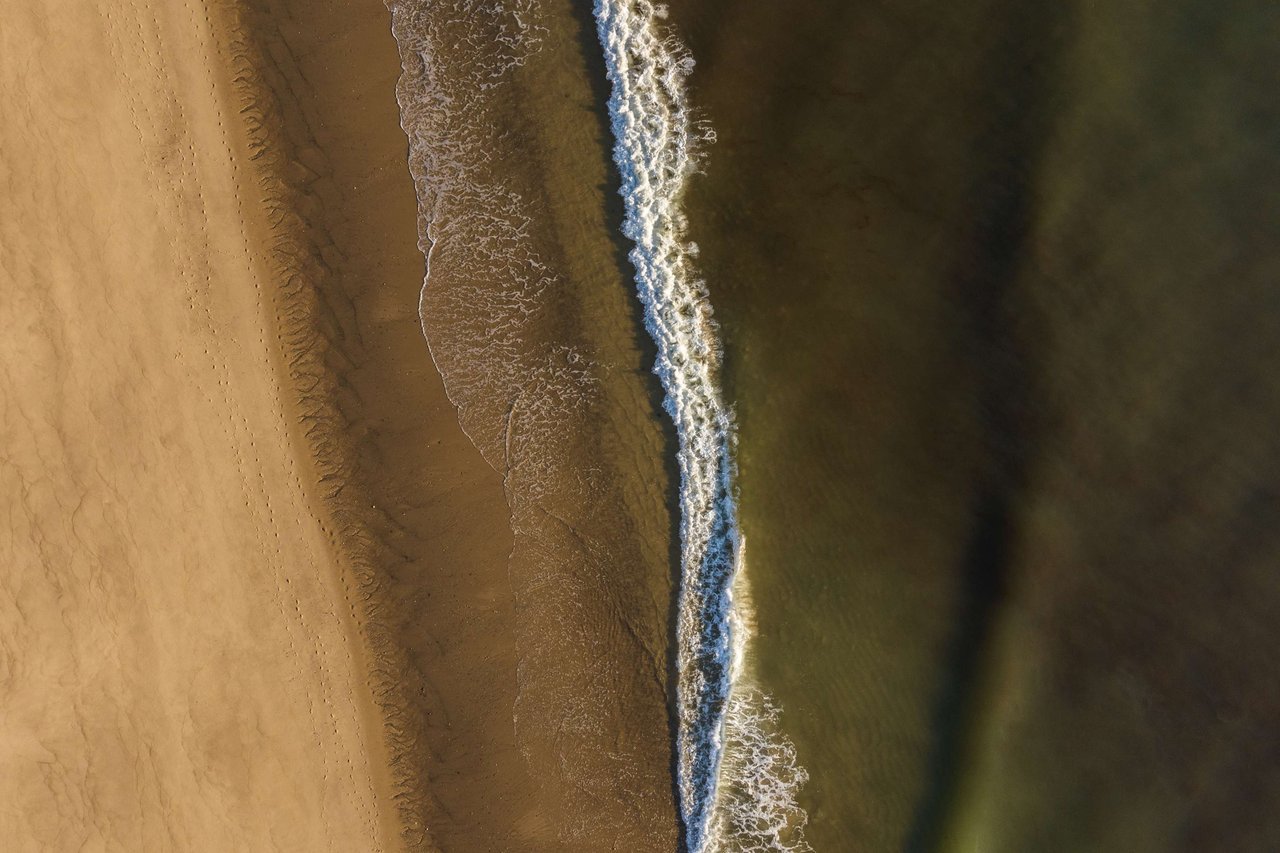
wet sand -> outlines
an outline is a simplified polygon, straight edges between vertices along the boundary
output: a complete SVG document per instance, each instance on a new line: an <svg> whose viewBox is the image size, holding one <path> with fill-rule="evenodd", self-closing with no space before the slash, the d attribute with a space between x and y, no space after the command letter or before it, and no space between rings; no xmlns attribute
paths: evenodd
<svg viewBox="0 0 1280 853"><path fill-rule="evenodd" d="M530 769L515 747L512 718L516 687L513 605L507 567L512 541L501 481L462 432L424 341L418 310L425 262L417 247L416 209L394 91L400 69L386 8L378 3L303 3L270 1L245 4L243 22L259 48L260 85L277 135L270 168L279 177L290 241L275 244L305 270L285 320L307 351L290 370L293 381L313 407L305 438L319 466L318 495L334 515L341 547L355 565L366 599L365 634L375 652L376 668L370 672L386 724L396 803L410 849L477 850L533 848L550 833L550 817L539 811Z"/></svg>

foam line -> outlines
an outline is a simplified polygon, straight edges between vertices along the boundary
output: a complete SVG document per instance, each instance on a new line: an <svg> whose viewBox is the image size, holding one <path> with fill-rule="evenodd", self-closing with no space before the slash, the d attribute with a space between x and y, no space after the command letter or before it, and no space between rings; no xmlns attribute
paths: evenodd
<svg viewBox="0 0 1280 853"><path fill-rule="evenodd" d="M742 543L736 516L733 454L736 429L718 384L721 353L706 287L694 268L697 246L687 239L681 201L688 179L697 169L697 145L711 134L692 120L684 83L695 63L682 45L658 31L666 9L645 0L596 0L594 10L611 88L609 108L625 213L622 231L635 245L629 254L647 329L658 346L655 368L666 392L665 407L676 427L680 476L681 571L677 631L677 745L680 808L688 851L800 851L810 849L803 839L804 814L794 796L808 777L796 761L795 749L778 729L778 709L744 677L749 621Z"/></svg>
<svg viewBox="0 0 1280 853"><path fill-rule="evenodd" d="M677 625L678 701L678 786L688 848L698 852L707 843L723 746L723 726L730 691L733 650L730 591L735 572L738 534L732 488L733 423L717 384L720 355L709 302L690 260L697 248L687 241L680 201L688 178L695 169L696 136L685 94L685 78L694 64L682 47L659 36L655 22L663 10L649 3L596 0L595 14L612 90L609 107L625 209L624 235L635 243L630 255L647 328L659 348L655 369L666 391L665 407L677 427L680 492L681 577Z"/></svg>

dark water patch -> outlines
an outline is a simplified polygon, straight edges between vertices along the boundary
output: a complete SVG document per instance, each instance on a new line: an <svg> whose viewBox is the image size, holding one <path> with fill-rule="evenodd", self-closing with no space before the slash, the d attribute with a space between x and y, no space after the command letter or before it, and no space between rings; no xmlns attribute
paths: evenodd
<svg viewBox="0 0 1280 853"><path fill-rule="evenodd" d="M1055 106L1054 73L1069 19L1062 6L1035 8L1015 3L992 11L1002 32L998 42L1008 48L989 56L983 76L989 100L980 106L985 114L982 132L975 135L972 159L979 177L974 181L969 208L974 212L971 252L953 282L955 304L960 308L956 329L957 347L977 377L978 426L983 436L984 457L977 480L972 535L959 569L958 604L935 712L927 781L905 848L912 853L925 853L939 848L945 824L962 786L983 701L983 672L993 658L992 637L1011 583L1013 541L1019 533L1019 517L1034 465L1043 403L1037 397L1037 338L1032 308L1018 287L1025 268L1035 223L1037 178L1045 142L1051 132Z"/></svg>
<svg viewBox="0 0 1280 853"><path fill-rule="evenodd" d="M977 692L994 625L1007 594L1010 556L1011 494L998 491L985 498L975 514L974 536L963 568L963 589L940 696L936 704L934 730L935 747L930 758L929 778L905 847L909 853L924 853L938 849L944 822L952 809L965 769L965 746L972 733L979 696Z"/></svg>
<svg viewBox="0 0 1280 853"><path fill-rule="evenodd" d="M1057 425L1044 451L1028 534L1038 546L1021 560L1022 608L1030 616L1017 638L1018 655L1035 661L1035 675L1013 681L1018 702L999 719L1003 739L990 796L1002 819L986 821L985 832L996 850L1266 850L1280 834L1275 823L1275 729L1262 721L1274 715L1278 695L1273 616L1280 606L1275 534L1256 525L1275 505L1258 496L1273 491L1280 451L1274 428L1277 404L1276 193L1257 194L1280 179L1280 109L1259 94L1275 86L1278 71L1268 49L1280 23L1276 9L1249 2L1220 4L1171 3L1157 15L1124 7L1077 6L1077 36L1068 54L1073 87L1042 174L1037 276L1027 288L1051 322L1044 349Z"/></svg>

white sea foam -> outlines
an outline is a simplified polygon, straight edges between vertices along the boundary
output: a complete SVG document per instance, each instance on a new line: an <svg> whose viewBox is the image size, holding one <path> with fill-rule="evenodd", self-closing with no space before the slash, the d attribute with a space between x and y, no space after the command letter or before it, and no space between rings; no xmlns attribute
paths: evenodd
<svg viewBox="0 0 1280 853"><path fill-rule="evenodd" d="M779 708L764 692L735 683L725 718L726 742L721 774L721 788L714 811L707 849L721 853L773 853L777 851L812 851L803 837L807 816L797 803L796 793L808 780L807 771L798 763L795 747L779 731Z"/></svg>
<svg viewBox="0 0 1280 853"><path fill-rule="evenodd" d="M585 393L594 380L573 344L551 341L540 323L555 310L554 299L563 289L560 277L541 255L532 234L535 223L531 205L508 182L499 156L507 131L492 114L501 88L538 48L545 32L536 0L436 0L391 0L392 29L401 50L403 70L397 89L402 124L409 141L409 164L419 200L419 242L429 267L422 294L421 313L427 340L451 401L457 406L462 428L494 468L506 474L515 463L510 452L514 424L518 423L525 447L546 446L565 420L564 408L585 406ZM526 464L541 465L549 453L522 456Z"/></svg>
<svg viewBox="0 0 1280 853"><path fill-rule="evenodd" d="M734 496L734 423L718 385L720 351L706 288L692 264L697 248L688 238L681 202L688 178L698 169L698 143L711 135L691 117L684 81L695 63L680 43L658 31L667 10L644 0L595 0L595 16L612 88L609 107L625 209L624 234L635 243L630 255L647 328L659 349L655 369L666 391L666 409L676 425L681 479L681 577L677 625L678 791L689 851L805 850L802 813L795 801L795 791L808 778L777 728L777 708L758 690L747 691L743 677L748 641L743 601L735 608L735 580L743 561ZM746 582L736 590L742 599Z"/></svg>
<svg viewBox="0 0 1280 853"><path fill-rule="evenodd" d="M750 650L755 630L755 614L745 553L747 547L741 542L732 590L733 663L731 692L724 716L724 746L717 799L713 809L706 848L709 853L812 853L803 836L808 817L797 801L798 790L808 781L807 771L799 764L795 747L780 729L780 709L758 685L752 665Z"/></svg>

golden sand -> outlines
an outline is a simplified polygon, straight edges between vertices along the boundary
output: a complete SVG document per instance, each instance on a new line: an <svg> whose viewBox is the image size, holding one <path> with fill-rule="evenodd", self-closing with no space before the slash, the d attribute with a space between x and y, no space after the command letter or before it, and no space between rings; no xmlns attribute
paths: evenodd
<svg viewBox="0 0 1280 853"><path fill-rule="evenodd" d="M277 370L287 349L274 320L273 224L229 72L244 63L229 29L199 3L6 4L0 75L6 117L0 130L0 304L7 330L2 342L3 445L0 605L0 741L2 752L0 831L9 849L385 849L396 840L382 739L366 677L366 652L354 628L359 598L325 512L311 497L315 470L299 442L299 410Z"/></svg>
<svg viewBox="0 0 1280 853"><path fill-rule="evenodd" d="M474 788L504 777L519 781L509 722L514 668L502 584L509 541L499 485L458 430L416 326L416 292L423 274L414 236L414 208L394 106L395 50L381 4L307 4L303 28L284 4L219 8L198 3L112 2L99 7L40 2L7 5L0 47L0 181L0 313L7 327L0 349L0 485L8 521L0 527L0 801L5 849L376 850L428 843L423 729L436 709ZM401 613L410 607L461 648L483 636L485 655L471 668L435 679L429 701L419 672L448 654ZM422 589L461 572L470 580L433 609ZM429 486L385 511L374 504L421 474ZM401 565L418 563L429 546L439 571L388 572L390 548ZM346 126L316 112L322 95L346 103ZM381 468L400 473L375 493L360 488ZM364 50L379 60L333 68L334 57ZM343 421L343 404L362 391L358 419ZM318 50L310 69L298 50Z"/></svg>

